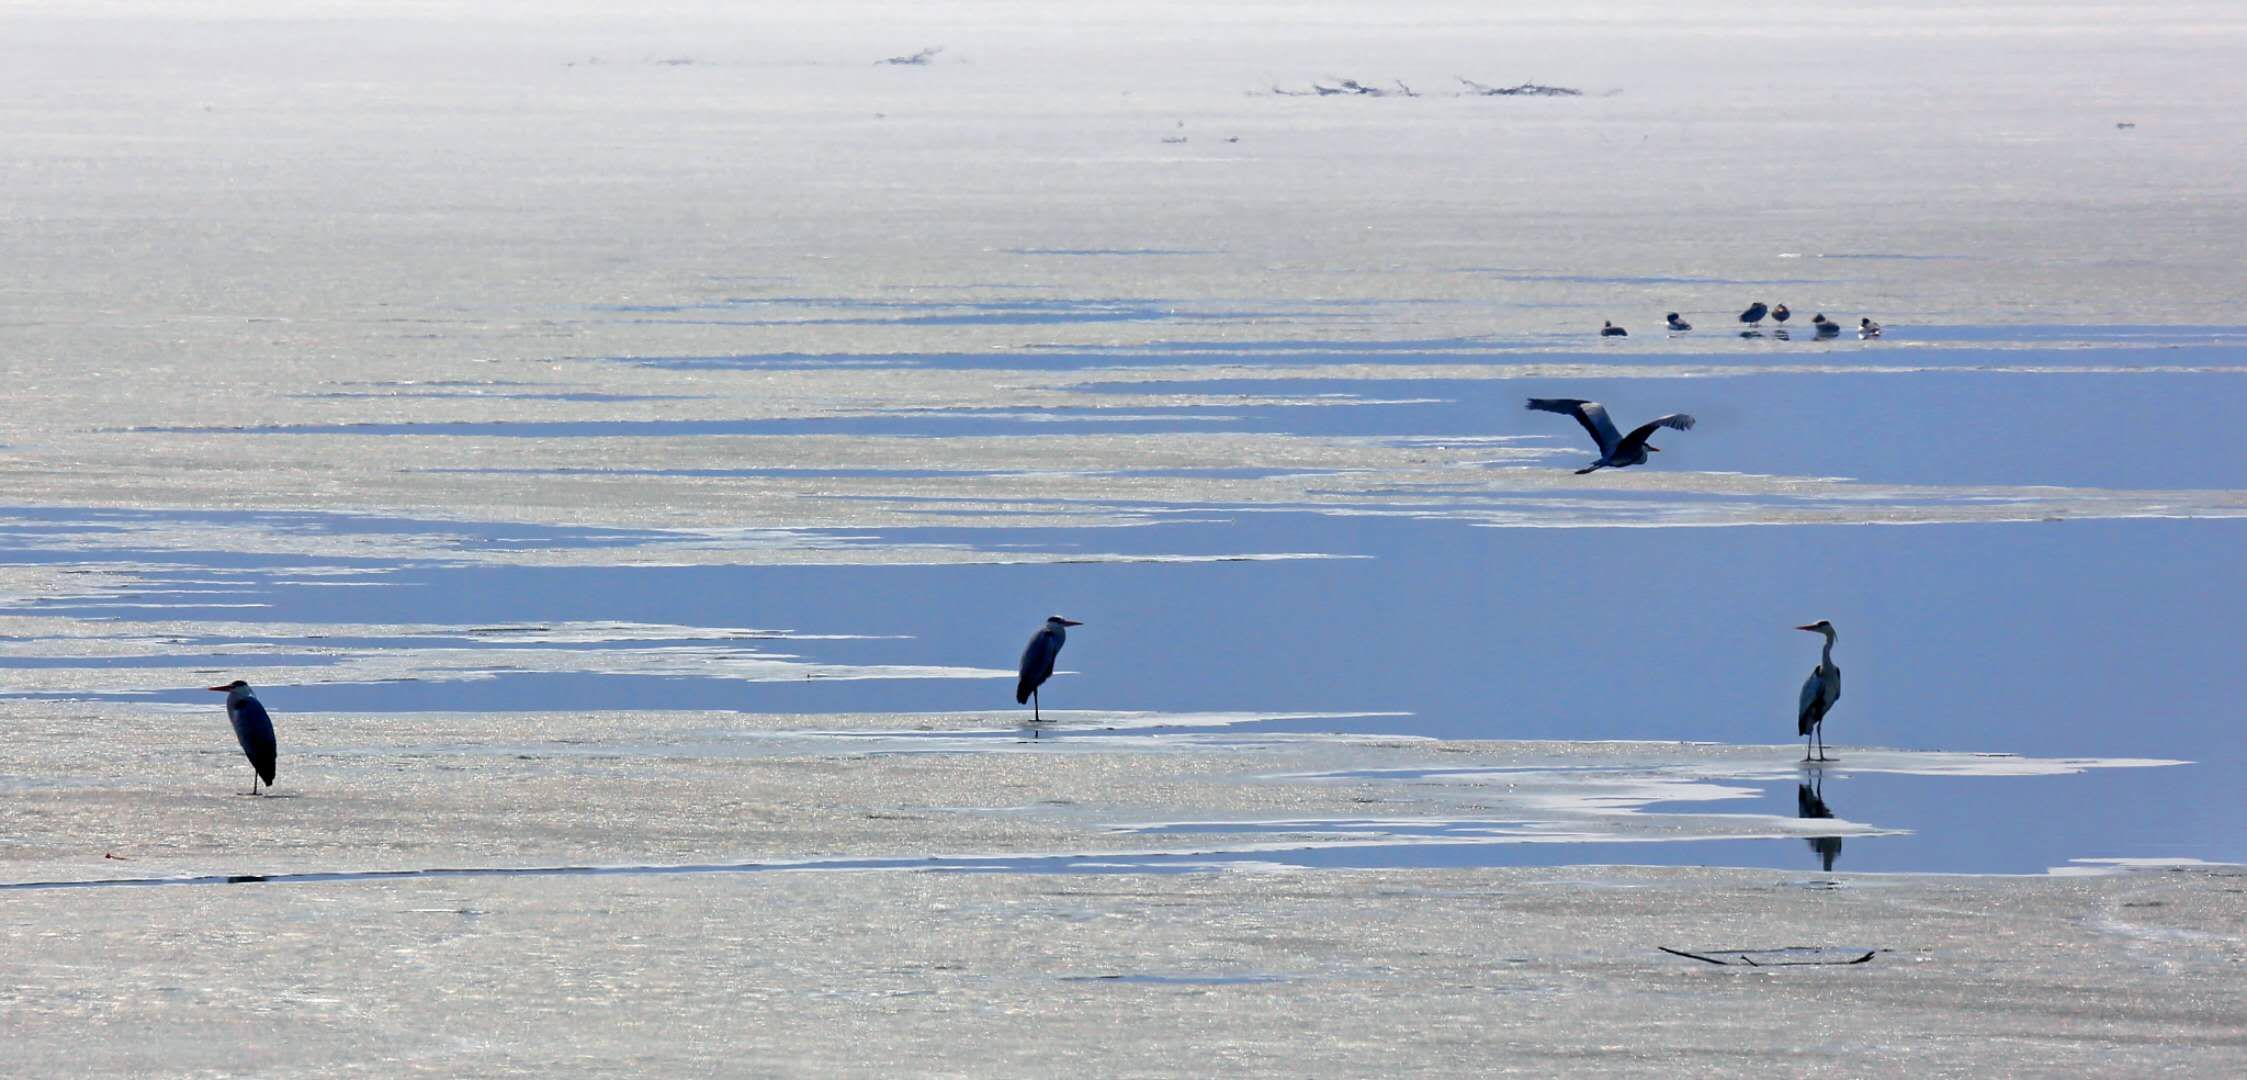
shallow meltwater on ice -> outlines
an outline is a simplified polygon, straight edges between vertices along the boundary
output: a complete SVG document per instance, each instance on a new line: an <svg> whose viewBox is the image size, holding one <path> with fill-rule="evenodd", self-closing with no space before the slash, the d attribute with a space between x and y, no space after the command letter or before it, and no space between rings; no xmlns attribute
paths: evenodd
<svg viewBox="0 0 2247 1080"><path fill-rule="evenodd" d="M247 678L280 720L286 814L348 838L355 790L436 769L600 800L619 779L646 774L720 802L802 770L885 826L865 835L818 817L798 839L770 840L712 824L685 848L627 812L464 863L315 842L280 860L185 837L159 844L161 874L16 860L5 887L381 881L424 876L833 872L1175 873L1634 864L2019 874L2102 865L2085 859L2246 859L2239 799L2171 800L2238 765L2221 616L2202 600L2241 586L2240 330L2226 327L1900 327L1880 342L1671 337L1598 352L1558 341L1187 341L960 353L582 358L523 388L339 379L330 421L115 426L109 436L221 461L309 453L380 495L354 509L26 504L0 509L0 706L21 731L92 713L159 725L163 778L70 765L109 748L68 737L14 741L6 785L60 803L25 850L68 850L72 822L119 798L158 800L147 822L161 836L170 800L222 790L239 772L205 684ZM600 319L739 318L1053 327L1119 319L1193 323L1168 304L1053 298L868 302L779 296L596 309ZM1644 467L1573 476L1593 449L1569 418L1524 411L1527 396L1602 399L1625 422L1673 409L1699 416ZM1794 761L1793 694L1819 643L1791 628L1819 617L1835 622L1848 690L1825 730L1835 761ZM1021 639L1053 611L1082 620L1039 700L1046 722L1008 712ZM798 383L782 407L709 386L729 373ZM404 400L442 402L442 417L367 418ZM759 820L787 820L800 793L782 790ZM1052 769L1099 769L1110 782L1077 787Z"/></svg>
<svg viewBox="0 0 2247 1080"><path fill-rule="evenodd" d="M0 33L9 277L0 302L0 943L0 1074L595 1074L958 1075L1306 1075L1549 1073L2214 1073L2234 1064L2246 835L2236 597L2247 593L2247 359L2242 24L2214 2L1976 6L1897 0L1830 11L1734 0L1665 21L1632 4L1216 4L352 5L311 18L237 0L105 11L27 0ZM1662 416L1640 464L1596 469L1598 432L1529 399L1596 400L1625 431ZM1796 719L1824 619L1844 691L1808 747ZM271 715L274 775L255 777L225 708L239 679ZM1070 623L1048 681L1017 701L1024 644L1056 614Z"/></svg>
<svg viewBox="0 0 2247 1080"><path fill-rule="evenodd" d="M1820 765L1789 762L1773 748L1619 743L1489 743L1305 734L1220 735L1228 716L1071 716L1044 725L999 727L1000 717L930 716L914 729L820 730L783 726L755 731L674 729L662 743L611 732L592 738L462 742L305 748L323 778L341 788L398 760L453 759L480 773L494 767L537 769L594 783L602 763L637 763L652 769L711 768L750 757L771 769L885 758L884 770L915 770L915 755L941 755L946 770L1022 776L1060 763L1054 756L1098 760L1098 774L1183 794L1212 817L1178 820L1114 820L1119 809L1075 792L1019 805L929 804L916 797L868 810L868 820L1036 821L1076 827L1087 847L1068 851L974 850L900 855L809 854L738 861L543 863L521 857L487 865L353 866L344 845L299 861L317 869L216 869L219 853L164 858L172 873L117 873L156 856L143 851L59 877L0 879L0 891L125 887L374 883L428 879L846 872L1073 874L1197 873L1630 864L1967 873L2086 873L2126 859L2070 855L2080 850L2161 850L2157 835L2129 823L2075 828L2056 838L2036 834L2060 799L2132 799L2171 780L2154 774L2147 785L2099 783L2105 774L2167 773L2189 762L1859 750ZM1257 773L1270 762L1401 757L1500 760L1511 764ZM1350 806L1348 813L1256 817L1244 806ZM283 800L320 798L292 791Z"/></svg>

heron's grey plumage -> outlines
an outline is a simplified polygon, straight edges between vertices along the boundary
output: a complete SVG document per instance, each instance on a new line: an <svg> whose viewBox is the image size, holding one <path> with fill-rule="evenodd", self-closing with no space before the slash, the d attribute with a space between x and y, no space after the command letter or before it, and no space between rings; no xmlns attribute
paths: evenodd
<svg viewBox="0 0 2247 1080"><path fill-rule="evenodd" d="M1798 735L1807 739L1815 734L1818 748L1818 759L1823 761L1822 723L1841 695L1840 670L1831 657L1837 635L1830 622L1822 620L1818 623L1797 628L1822 634L1825 639L1821 660L1805 680L1798 701ZM1805 760L1811 760L1807 744Z"/></svg>
<svg viewBox="0 0 2247 1080"><path fill-rule="evenodd" d="M1040 686L1051 677L1057 657L1066 641L1066 627L1082 623L1052 615L1029 641L1021 657L1017 690L1017 703L1033 703ZM1034 704L1034 719L1038 716Z"/></svg>
<svg viewBox="0 0 2247 1080"><path fill-rule="evenodd" d="M1582 474L1606 467L1623 467L1646 463L1648 450L1659 450L1646 442L1657 429L1690 430L1696 422L1691 415L1680 413L1667 415L1648 422L1636 428L1628 435L1620 435L1604 407L1600 403L1579 399L1533 399L1528 399L1527 408L1533 411L1545 411L1573 416L1593 438L1601 454L1599 461L1577 472Z"/></svg>
<svg viewBox="0 0 2247 1080"><path fill-rule="evenodd" d="M231 726L241 749L252 766L255 777L270 787L277 773L277 741L270 715L246 682L238 680L228 685L210 689L227 691L226 707ZM253 795L257 786L254 780Z"/></svg>

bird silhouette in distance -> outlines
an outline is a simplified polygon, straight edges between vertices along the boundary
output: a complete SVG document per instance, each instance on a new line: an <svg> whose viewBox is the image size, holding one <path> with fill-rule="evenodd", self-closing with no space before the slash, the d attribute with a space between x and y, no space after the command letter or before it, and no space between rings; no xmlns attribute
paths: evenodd
<svg viewBox="0 0 2247 1080"><path fill-rule="evenodd" d="M226 710L239 745L253 769L253 789L249 794L258 795L258 781L262 779L269 788L275 779L277 760L277 742L270 716L246 681L238 679L226 684L206 688L211 691L227 693Z"/></svg>
<svg viewBox="0 0 2247 1080"><path fill-rule="evenodd" d="M1031 638L1021 657L1016 699L1018 704L1033 703L1033 723L1042 720L1038 699L1039 688L1052 676L1056 659L1066 641L1066 628L1083 623L1056 615L1048 618L1045 623Z"/></svg>
<svg viewBox="0 0 2247 1080"><path fill-rule="evenodd" d="M1806 738L1805 762L1812 760L1809 740L1815 735L1818 761L1828 760L1823 747L1822 724L1841 694L1840 673L1831 656L1837 635L1830 621L1821 620L1817 623L1795 627L1799 630L1821 634L1825 640L1820 662L1805 680L1800 693L1798 705L1798 735Z"/></svg>

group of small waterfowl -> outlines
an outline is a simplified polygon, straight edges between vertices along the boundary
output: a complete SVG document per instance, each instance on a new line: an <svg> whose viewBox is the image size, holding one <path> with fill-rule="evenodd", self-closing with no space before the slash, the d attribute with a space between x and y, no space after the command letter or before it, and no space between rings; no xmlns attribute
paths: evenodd
<svg viewBox="0 0 2247 1080"><path fill-rule="evenodd" d="M1762 321L1767 317L1781 325L1776 336L1787 337L1784 326L1793 315L1784 303L1771 307L1758 300L1738 315L1738 321L1748 328L1741 332L1744 337L1761 336ZM1810 324L1818 338L1837 338L1845 327L1821 312L1814 314ZM1674 311L1666 314L1666 329L1674 334L1691 331L1694 327ZM1858 333L1861 339L1880 338L1882 326L1869 318L1860 318ZM1628 330L1604 320L1600 333L1603 337L1628 337Z"/></svg>

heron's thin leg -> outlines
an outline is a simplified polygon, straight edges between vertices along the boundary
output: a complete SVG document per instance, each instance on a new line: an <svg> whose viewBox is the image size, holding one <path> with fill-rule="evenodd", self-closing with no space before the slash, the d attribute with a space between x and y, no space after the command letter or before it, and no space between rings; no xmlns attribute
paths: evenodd
<svg viewBox="0 0 2247 1080"><path fill-rule="evenodd" d="M1041 720L1039 695L1037 690L1033 688L1033 711L1034 709L1033 722L1035 723Z"/></svg>

